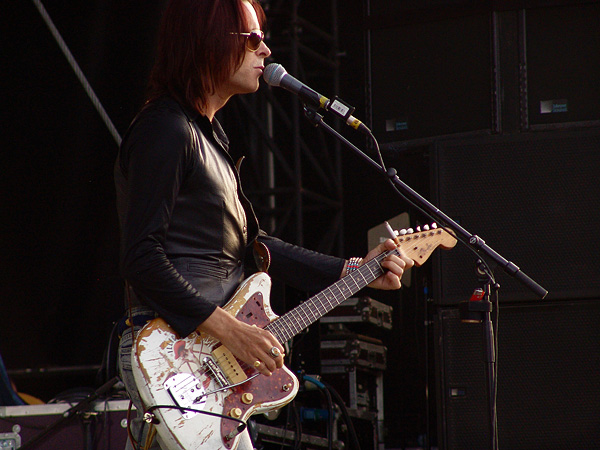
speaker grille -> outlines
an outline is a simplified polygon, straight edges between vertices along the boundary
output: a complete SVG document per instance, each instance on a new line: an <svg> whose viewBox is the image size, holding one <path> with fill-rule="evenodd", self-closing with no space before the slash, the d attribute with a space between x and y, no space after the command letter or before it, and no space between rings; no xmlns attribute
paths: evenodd
<svg viewBox="0 0 600 450"><path fill-rule="evenodd" d="M600 299L581 301L523 303L500 307L498 365L498 398L497 402L499 447L512 450L585 448L600 449L600 384L597 377L600 372ZM461 323L457 309L440 309L437 318L437 327L441 337L441 386L440 431L445 450L489 449L489 417L487 401L484 343L481 325Z"/></svg>
<svg viewBox="0 0 600 450"><path fill-rule="evenodd" d="M600 111L595 100L600 98L600 85L597 81L600 76L600 52L592 50L600 48L600 2L588 2L584 4L543 8L533 8L527 11L526 18L528 97L530 123L532 126L583 121L600 120ZM543 103L549 103L543 113L541 109Z"/></svg>
<svg viewBox="0 0 600 450"><path fill-rule="evenodd" d="M489 12L463 16L440 17L432 21L423 18L389 28L376 28L371 30L371 75L372 129L381 144L418 138L491 129L491 108L490 23ZM403 19L403 15L398 13L398 23Z"/></svg>
<svg viewBox="0 0 600 450"><path fill-rule="evenodd" d="M440 208L470 232L478 235L503 257L519 266L521 270L549 290L548 299L566 299L600 297L600 279L597 268L597 262L600 239L595 225L600 221L600 190L598 186L598 169L600 165L600 129L588 129L577 132L560 131L512 136L496 136L470 140L438 142L435 157L434 191ZM453 251L439 253L439 284L436 296L440 304L452 304L466 300L477 283L474 271L475 256L459 244ZM501 300L534 300L535 296L522 285L499 269L495 272L501 287Z"/></svg>

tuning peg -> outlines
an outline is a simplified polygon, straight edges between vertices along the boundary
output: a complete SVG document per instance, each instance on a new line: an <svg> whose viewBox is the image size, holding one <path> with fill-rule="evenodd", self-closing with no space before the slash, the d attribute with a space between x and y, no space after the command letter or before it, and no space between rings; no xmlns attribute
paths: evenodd
<svg viewBox="0 0 600 450"><path fill-rule="evenodd" d="M409 228L406 230L408 234L413 234L414 232L415 231L411 228Z"/></svg>
<svg viewBox="0 0 600 450"><path fill-rule="evenodd" d="M425 224L423 227L424 232L425 231L429 231L430 228L429 225Z"/></svg>
<svg viewBox="0 0 600 450"><path fill-rule="evenodd" d="M407 234L407 230L405 229L401 229L398 233L398 235L403 236Z"/></svg>
<svg viewBox="0 0 600 450"><path fill-rule="evenodd" d="M432 223L431 228L433 229L437 229L437 225L436 223Z"/></svg>
<svg viewBox="0 0 600 450"><path fill-rule="evenodd" d="M419 226L416 227L416 232L421 232L421 227Z"/></svg>

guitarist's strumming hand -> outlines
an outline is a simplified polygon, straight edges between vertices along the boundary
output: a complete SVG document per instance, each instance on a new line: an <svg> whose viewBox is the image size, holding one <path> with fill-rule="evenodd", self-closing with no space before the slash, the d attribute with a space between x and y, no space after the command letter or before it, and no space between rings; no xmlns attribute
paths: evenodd
<svg viewBox="0 0 600 450"><path fill-rule="evenodd" d="M414 264L414 261L401 253L400 256L395 254L391 254L384 259L381 265L385 270L384 274L372 282L368 286L372 288L384 290L393 290L401 288L401 280L404 270L411 268ZM363 264L372 259L383 252L396 249L396 245L390 238L384 242L373 249L367 254L363 260ZM346 266L343 271L342 276L347 275Z"/></svg>
<svg viewBox="0 0 600 450"><path fill-rule="evenodd" d="M239 320L221 308L217 308L202 324L197 327L198 331L206 333L220 341L226 347L240 360L253 367L263 375L270 376L275 369L283 367L284 357L284 348L270 332L261 328L249 325ZM278 351L271 353L275 347Z"/></svg>

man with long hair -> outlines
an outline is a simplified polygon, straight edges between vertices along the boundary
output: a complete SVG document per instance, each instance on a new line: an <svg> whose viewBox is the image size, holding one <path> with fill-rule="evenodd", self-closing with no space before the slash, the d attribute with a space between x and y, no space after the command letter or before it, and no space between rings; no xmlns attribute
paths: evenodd
<svg viewBox="0 0 600 450"><path fill-rule="evenodd" d="M263 39L264 12L256 0L171 0L161 20L156 61L150 76L148 99L125 135L115 167L118 210L121 228L121 270L127 286L131 328L124 329L120 345L120 373L134 404L143 411L131 370L131 348L134 334L149 317L160 316L182 337L197 331L213 336L242 361L268 376L283 365L284 348L272 334L266 330L243 323L221 308L229 299L243 278L245 254L256 241L267 247L271 257L271 275L306 291L318 291L334 283L348 272L347 260L321 254L283 242L261 231L251 205L243 193L238 172L228 151L228 139L214 115L233 95L256 92L267 58L271 53ZM403 270L413 262L405 257L389 256L381 263L386 272L369 286L381 289L398 289ZM389 241L368 252L366 261L395 245ZM251 442L246 435L240 448L251 448Z"/></svg>

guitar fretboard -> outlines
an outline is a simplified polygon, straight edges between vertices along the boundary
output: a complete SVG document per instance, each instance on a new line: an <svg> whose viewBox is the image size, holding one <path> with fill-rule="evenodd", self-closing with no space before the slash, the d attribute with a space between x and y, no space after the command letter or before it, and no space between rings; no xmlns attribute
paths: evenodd
<svg viewBox="0 0 600 450"><path fill-rule="evenodd" d="M388 252L384 252L361 266L355 271L346 276L324 290L313 296L292 310L275 320L264 328L271 332L282 344L312 324L383 274L384 271L380 262L392 252L398 253L398 249Z"/></svg>

